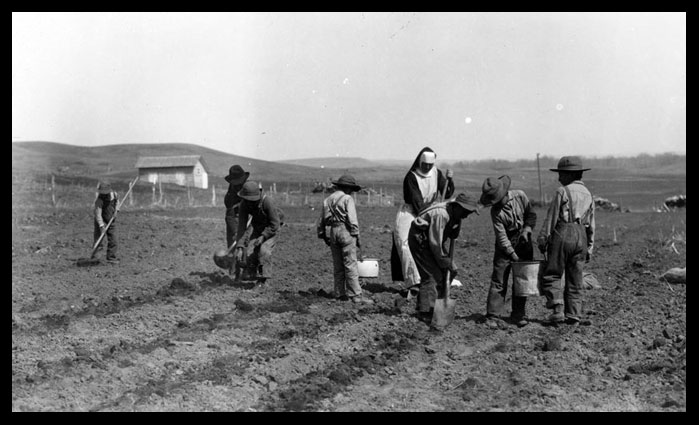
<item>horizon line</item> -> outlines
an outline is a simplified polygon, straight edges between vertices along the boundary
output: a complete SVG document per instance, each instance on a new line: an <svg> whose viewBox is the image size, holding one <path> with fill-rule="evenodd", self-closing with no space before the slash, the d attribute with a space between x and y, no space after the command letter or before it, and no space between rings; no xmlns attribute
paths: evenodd
<svg viewBox="0 0 699 425"><path fill-rule="evenodd" d="M92 148L125 145L161 144L166 145L191 145L231 155L258 160L263 160L255 157L249 157L216 149L199 144L190 142L135 142L109 143L93 146L50 141L44 140L12 140L12 143L51 143L77 147ZM414 158L407 159L385 158L368 159L360 156L323 156L319 157L306 157L286 159L266 159L263 161L276 162L283 162L313 160L348 159L352 158L365 160L371 162L412 162ZM686 149L683 151L667 151L652 153L641 151L637 153L593 155L578 155L584 158L598 159L609 158L632 158L642 156L677 155L682 156L686 156ZM511 162L522 161L535 160L537 157L529 158L525 157L511 158L481 157L483 158L463 159L451 159L447 158L443 159L446 162L470 162L493 161L507 161ZM551 157L556 158L556 155L540 154L539 158Z"/></svg>

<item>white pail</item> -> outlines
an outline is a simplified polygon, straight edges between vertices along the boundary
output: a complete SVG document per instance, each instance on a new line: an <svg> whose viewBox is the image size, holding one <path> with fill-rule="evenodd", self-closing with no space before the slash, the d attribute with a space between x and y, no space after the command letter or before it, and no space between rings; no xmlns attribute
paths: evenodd
<svg viewBox="0 0 699 425"><path fill-rule="evenodd" d="M358 263L358 269L359 277L364 278L369 278L378 277L379 273L379 265L377 259L369 258L364 258L362 262L358 260L357 265Z"/></svg>
<svg viewBox="0 0 699 425"><path fill-rule="evenodd" d="M540 284L543 271L542 261L522 261L520 262L512 262L513 286L513 295L522 297L535 296L541 295L540 290Z"/></svg>

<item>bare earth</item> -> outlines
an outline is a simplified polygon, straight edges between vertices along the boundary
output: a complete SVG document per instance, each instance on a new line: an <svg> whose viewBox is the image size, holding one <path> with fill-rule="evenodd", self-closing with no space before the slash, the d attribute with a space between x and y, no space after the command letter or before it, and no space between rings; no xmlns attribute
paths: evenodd
<svg viewBox="0 0 699 425"><path fill-rule="evenodd" d="M286 221L276 253L274 277L262 286L251 288L234 282L212 262L213 251L225 246L224 208L197 208L173 210L122 210L117 219L121 264L76 267L76 259L89 255L92 241L90 210L83 209L12 210L12 411L686 411L686 286L657 279L671 267L686 267L686 213L597 213L597 251L586 270L595 273L603 288L585 291L584 315L593 325L546 327L540 324L547 314L543 297L530 298L527 312L534 322L521 329L506 322L493 329L477 322L485 310L494 241L488 211L465 220L455 253L463 286L452 291L457 297L457 319L442 333L434 333L413 316L415 305L390 278L390 244L395 208L358 208L365 256L380 259L380 277L363 280L364 290L377 304L361 307L327 298L332 288L332 265L329 249L315 237L314 224L318 212L304 207L285 207ZM537 233L546 211L538 209Z"/></svg>

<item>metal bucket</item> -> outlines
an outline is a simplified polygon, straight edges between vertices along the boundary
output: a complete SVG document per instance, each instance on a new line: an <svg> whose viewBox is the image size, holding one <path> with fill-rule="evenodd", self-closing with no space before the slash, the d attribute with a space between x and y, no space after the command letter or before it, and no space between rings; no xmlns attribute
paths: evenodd
<svg viewBox="0 0 699 425"><path fill-rule="evenodd" d="M513 286L513 295L521 297L536 296L541 296L540 283L542 279L543 272L542 261L523 261L521 262L512 262Z"/></svg>
<svg viewBox="0 0 699 425"><path fill-rule="evenodd" d="M377 259L369 258L365 258L361 261L357 261L359 277L364 278L369 278L378 277L379 273L379 265Z"/></svg>

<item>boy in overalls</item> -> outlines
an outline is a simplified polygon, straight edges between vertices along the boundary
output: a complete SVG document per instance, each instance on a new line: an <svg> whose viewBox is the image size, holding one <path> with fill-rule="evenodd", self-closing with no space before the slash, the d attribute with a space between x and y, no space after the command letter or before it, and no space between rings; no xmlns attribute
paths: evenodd
<svg viewBox="0 0 699 425"><path fill-rule="evenodd" d="M374 304L372 300L363 296L359 281L357 261L357 248L361 249L359 234L359 227L354 199L350 194L362 189L351 175L343 175L336 181L331 182L337 187L336 191L324 199L320 218L317 225L317 235L330 247L333 259L335 299L344 300L350 299L354 303Z"/></svg>
<svg viewBox="0 0 699 425"><path fill-rule="evenodd" d="M583 264L589 262L593 251L595 226L594 205L592 195L582 181L582 174L591 168L583 168L581 159L576 156L564 156L559 160L557 168L549 170L560 173L558 179L562 186L557 189L537 239L539 250L548 256L548 261L544 271L542 287L546 300L546 307L554 311L544 323L548 324L557 324L563 322L573 325L581 324L583 277ZM565 282L561 283L561 276L565 272ZM589 324L589 320L582 323Z"/></svg>

